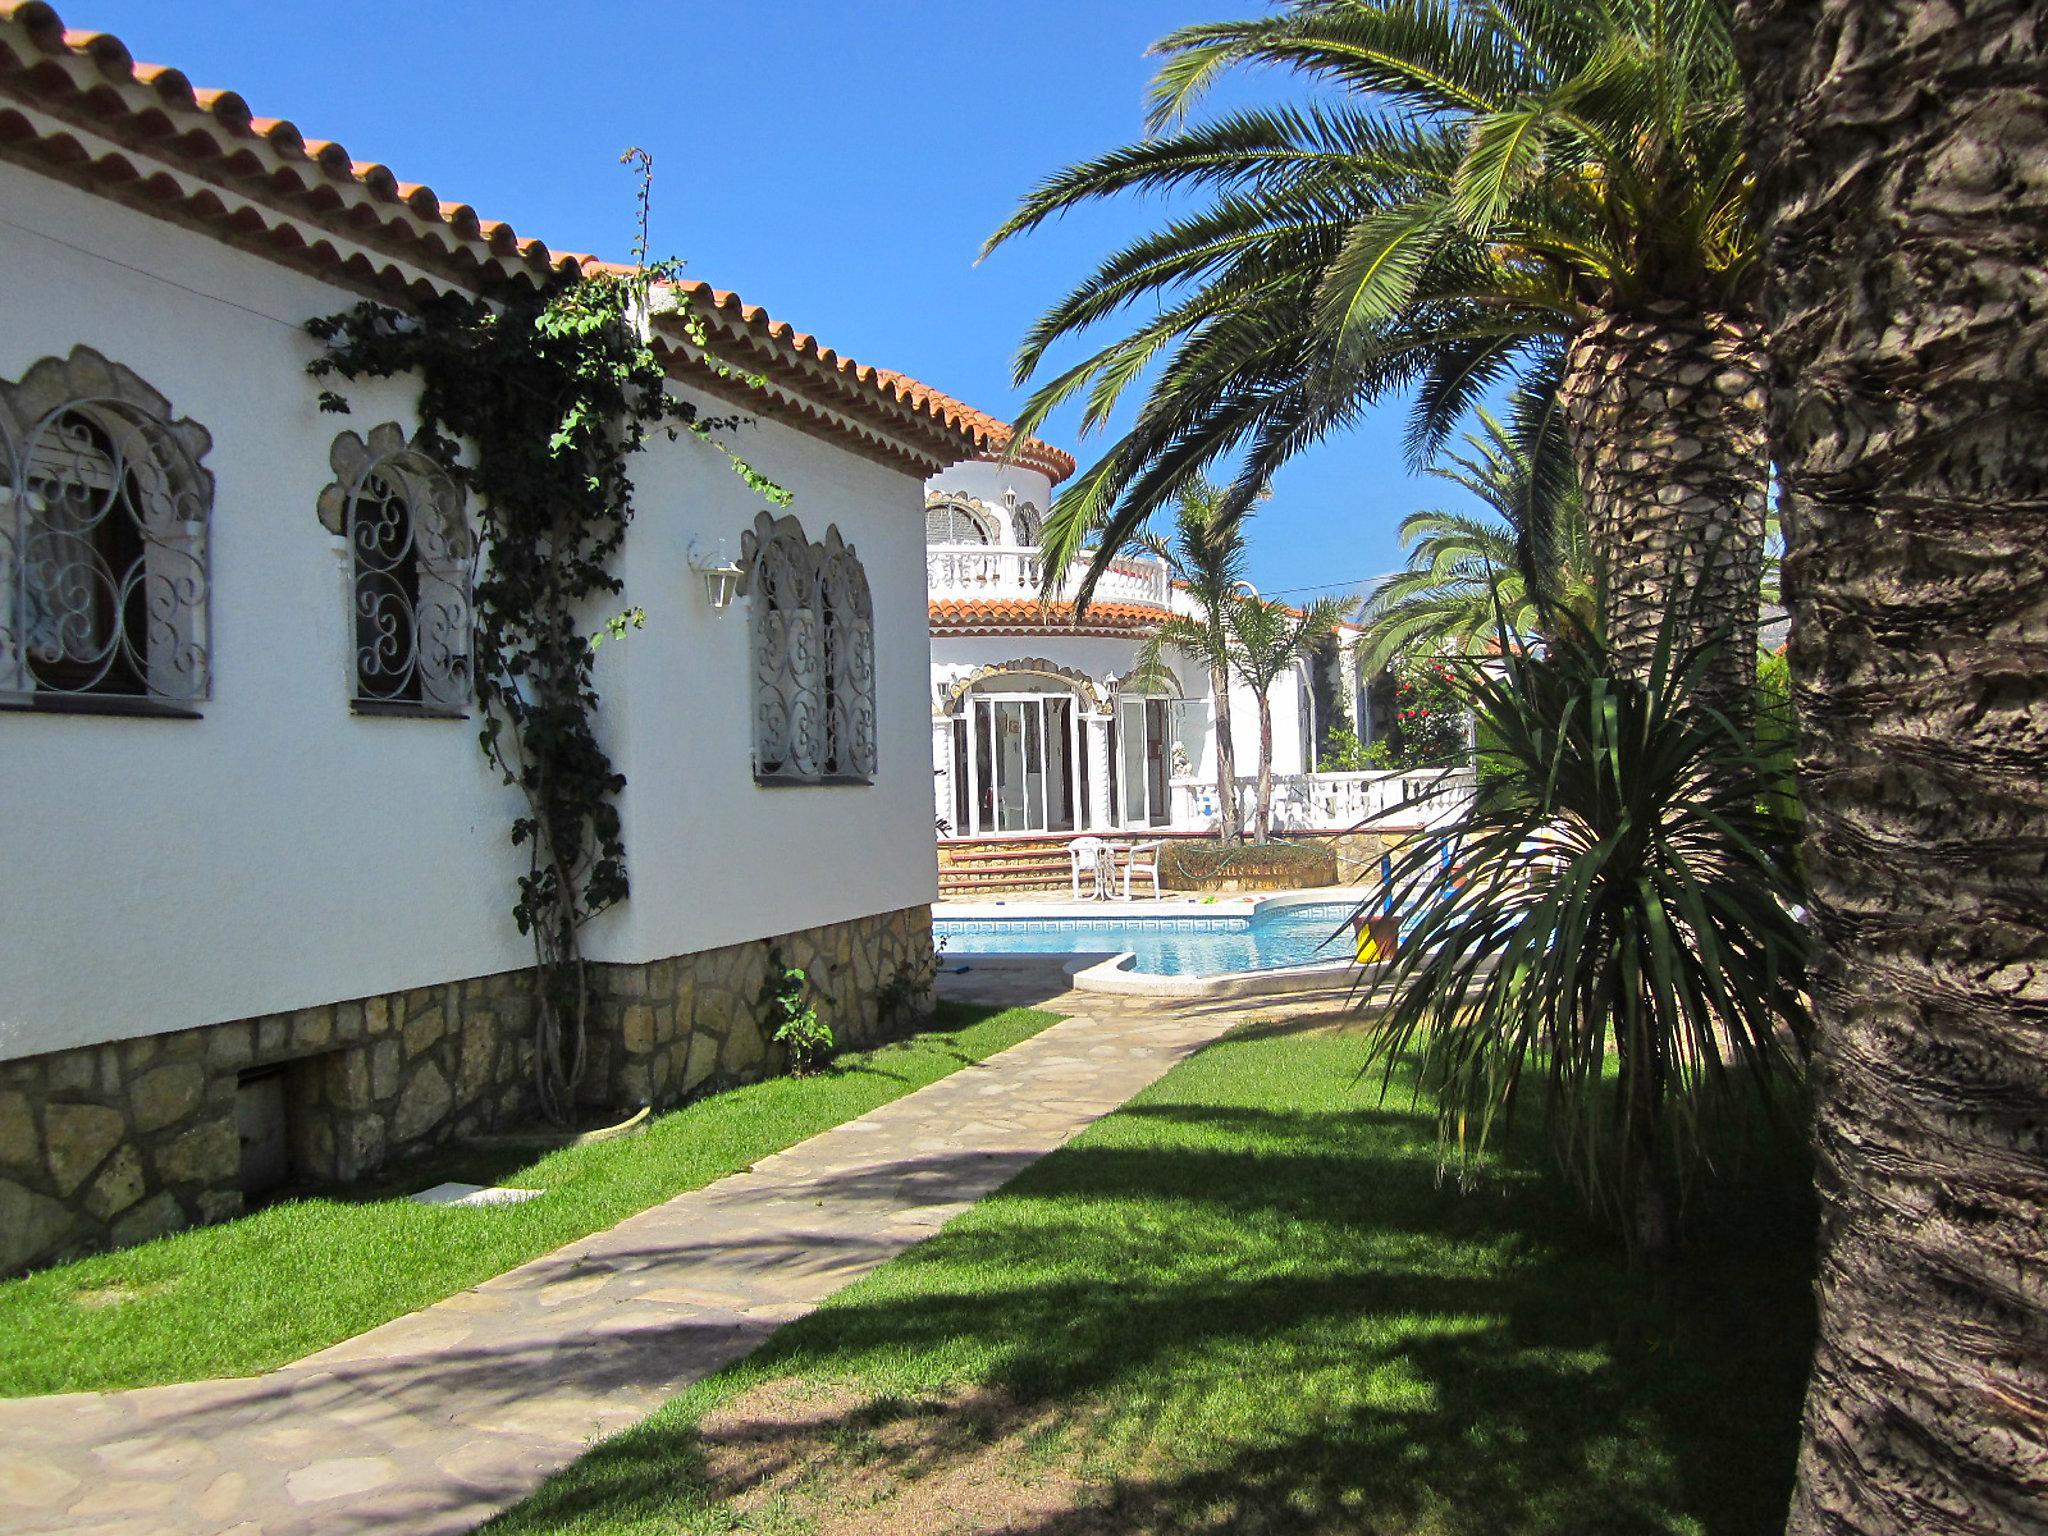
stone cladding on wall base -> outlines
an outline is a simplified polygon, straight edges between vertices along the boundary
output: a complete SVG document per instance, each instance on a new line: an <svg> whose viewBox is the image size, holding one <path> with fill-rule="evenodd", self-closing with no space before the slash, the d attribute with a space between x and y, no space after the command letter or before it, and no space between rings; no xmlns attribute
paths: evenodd
<svg viewBox="0 0 2048 1536"><path fill-rule="evenodd" d="M532 1112L531 976L518 970L259 1017L0 1062L0 1276L233 1216L244 1209L244 1084L273 1072L279 1076L293 1185L343 1184L439 1143L516 1123ZM709 1084L748 1081L781 1069L780 1051L764 1035L762 990L771 951L808 973L821 1016L845 1047L867 1043L930 1012L932 973L930 908L917 907L643 964L591 966L596 996L583 1101L595 1108L666 1106Z"/></svg>
<svg viewBox="0 0 2048 1536"><path fill-rule="evenodd" d="M752 1081L783 1070L783 1049L768 1039L763 992L772 962L805 971L811 999L842 1050L867 1045L930 1012L933 947L930 907L919 906L640 965L603 966L598 985L611 1026L595 1034L584 1092L586 1101L611 1105L669 1107L705 1086Z"/></svg>

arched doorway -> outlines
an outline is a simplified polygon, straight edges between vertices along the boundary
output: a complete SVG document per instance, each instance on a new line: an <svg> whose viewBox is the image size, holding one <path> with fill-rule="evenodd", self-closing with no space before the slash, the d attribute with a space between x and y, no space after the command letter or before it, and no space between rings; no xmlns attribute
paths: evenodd
<svg viewBox="0 0 2048 1536"><path fill-rule="evenodd" d="M1101 702L1090 680L1070 669L1023 661L1001 667L984 668L950 687L953 836L1014 836L1076 832L1089 825L1089 734L1086 719L1100 714Z"/></svg>

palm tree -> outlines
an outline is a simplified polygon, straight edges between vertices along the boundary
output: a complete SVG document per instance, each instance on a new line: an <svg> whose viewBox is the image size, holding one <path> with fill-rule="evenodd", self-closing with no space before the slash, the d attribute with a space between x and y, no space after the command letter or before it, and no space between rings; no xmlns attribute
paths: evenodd
<svg viewBox="0 0 2048 1536"><path fill-rule="evenodd" d="M1545 636L1566 625L1591 626L1594 598L1582 499L1571 482L1550 506L1532 518L1529 456L1498 417L1480 408L1481 433L1465 435L1471 450L1427 471L1464 488L1489 510L1491 517L1436 509L1410 514L1399 527L1408 550L1406 568L1375 587L1359 617L1365 631L1357 647L1361 670L1374 674L1410 650L1472 654L1488 649L1505 630L1510 637Z"/></svg>
<svg viewBox="0 0 2048 1536"><path fill-rule="evenodd" d="M1193 615L1173 614L1153 631L1142 648L1132 675L1142 680L1163 676L1162 656L1168 649L1207 668L1214 707L1220 840L1230 846L1241 839L1230 701L1230 632L1225 618L1244 586L1245 547L1240 526L1219 520L1216 512L1224 496L1220 487L1198 477L1182 487L1177 496L1175 532L1171 540L1146 531L1135 536L1129 542L1163 562L1197 611Z"/></svg>
<svg viewBox="0 0 2048 1536"><path fill-rule="evenodd" d="M1414 390L1411 453L1426 460L1474 404L1511 379L1524 389L1515 430L1538 451L1561 413L1605 578L1605 620L1618 655L1639 672L1669 620L1675 645L1727 629L1745 642L1724 647L1716 688L1746 703L1768 473L1764 381L1739 84L1722 0L1294 0L1267 17L1184 27L1159 44L1150 138L1059 172L1034 190L988 242L991 249L1083 204L1124 194L1207 193L1208 203L1111 255L1032 327L1018 355L1019 381L1037 377L1053 345L1136 312L1132 329L1043 381L1019 420L1020 439L1066 400L1084 398L1083 430L1102 427L1133 385L1146 385L1134 422L1058 499L1046 542L1066 558L1105 528L1097 564L1190 476L1231 455L1240 465L1223 510L1235 517L1284 461L1392 393ZM1190 119L1206 88L1231 69L1260 65L1286 68L1327 92L1308 103ZM1542 453L1539 477L1563 470Z"/></svg>
<svg viewBox="0 0 2048 1536"><path fill-rule="evenodd" d="M1820 1029L1815 1134L1823 1213L1818 1332L1790 1530L1797 1536L2039 1532L2048 1497L2048 1154L2048 653L2048 413L2043 413L2041 252L2048 244L2040 145L2048 110L2048 36L2038 8L2014 0L1928 11L1742 0L1778 367L1789 388L1773 407L1786 507L1785 571L1812 902L1823 952L1813 996Z"/></svg>
<svg viewBox="0 0 2048 1536"><path fill-rule="evenodd" d="M1312 655L1346 617L1351 604L1328 597L1298 609L1284 603L1261 598L1248 589L1223 611L1230 667L1254 694L1259 730L1259 759L1253 840L1260 846L1269 841L1271 826L1273 737L1271 711L1271 690L1294 665Z"/></svg>

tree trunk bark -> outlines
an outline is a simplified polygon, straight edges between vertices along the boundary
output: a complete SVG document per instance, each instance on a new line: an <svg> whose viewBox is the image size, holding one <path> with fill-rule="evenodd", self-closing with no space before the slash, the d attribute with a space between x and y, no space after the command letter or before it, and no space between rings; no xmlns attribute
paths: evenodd
<svg viewBox="0 0 2048 1536"><path fill-rule="evenodd" d="M1272 728L1270 700L1266 688L1257 691L1257 710L1259 730L1259 761L1254 842L1260 846L1269 842L1272 789Z"/></svg>
<svg viewBox="0 0 2048 1536"><path fill-rule="evenodd" d="M1234 845L1241 840L1241 820L1237 795L1228 669L1214 664L1210 668L1211 695L1216 701L1214 714L1216 745L1220 840L1225 845Z"/></svg>
<svg viewBox="0 0 2048 1536"><path fill-rule="evenodd" d="M1758 621L1769 483L1765 352L1759 327L1727 315L1662 304L1640 313L1605 316L1581 329L1567 350L1562 401L1586 500L1592 553L1601 581L1601 621L1614 654L1623 668L1643 675L1668 624L1674 653L1721 635L1726 639L1702 681L1711 700L1745 724L1752 716Z"/></svg>
<svg viewBox="0 0 2048 1536"><path fill-rule="evenodd" d="M1773 427L1786 486L1791 648L1810 868L1822 953L1813 988L1820 1033L1815 1131L1824 1215L1817 1344L1790 1528L1798 1536L2015 1536L2048 1528L2048 385L2048 45L2048 11L2014 0L1741 0L1776 371Z"/></svg>

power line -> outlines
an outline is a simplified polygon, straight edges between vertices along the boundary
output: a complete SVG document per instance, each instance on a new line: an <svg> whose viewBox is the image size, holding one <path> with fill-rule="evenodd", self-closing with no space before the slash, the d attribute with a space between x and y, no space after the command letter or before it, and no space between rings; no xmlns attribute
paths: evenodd
<svg viewBox="0 0 2048 1536"><path fill-rule="evenodd" d="M97 250L63 239L44 230L0 217L0 225L37 237L57 246L184 292L271 322L287 329L303 333L303 324L288 320L210 292L195 288L159 273L136 266Z"/></svg>

